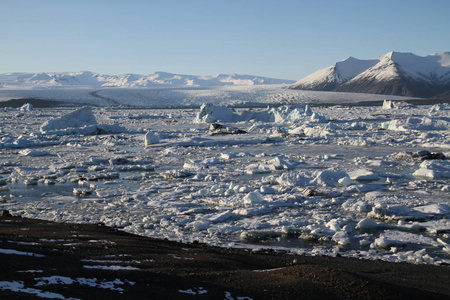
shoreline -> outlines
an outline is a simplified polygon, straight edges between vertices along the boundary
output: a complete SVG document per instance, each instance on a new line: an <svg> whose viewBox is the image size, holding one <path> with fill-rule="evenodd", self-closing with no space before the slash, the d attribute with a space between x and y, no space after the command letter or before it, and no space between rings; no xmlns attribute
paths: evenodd
<svg viewBox="0 0 450 300"><path fill-rule="evenodd" d="M409 298L442 299L450 296L450 266L420 265L339 257L294 255L281 251L268 250L252 251L248 249L222 248L198 244L186 244L134 235L108 227L98 225L63 223L9 216L6 214L0 218L0 256L2 260L0 286L0 295L9 299L34 299L37 294L28 293L33 290L82 299L102 297L117 299L145 298L162 299L192 299L192 297L206 299L218 299L244 297L240 299L402 299ZM23 286L22 290L12 291L11 283Z"/></svg>

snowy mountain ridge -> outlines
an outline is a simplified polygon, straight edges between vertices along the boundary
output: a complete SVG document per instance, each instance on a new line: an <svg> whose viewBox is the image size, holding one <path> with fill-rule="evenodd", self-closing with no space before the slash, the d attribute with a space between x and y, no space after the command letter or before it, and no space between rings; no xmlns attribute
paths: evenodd
<svg viewBox="0 0 450 300"><path fill-rule="evenodd" d="M109 75L96 73L88 71L83 71L79 72L71 72L47 73L43 72L39 73L6 73L0 74L0 87L12 87L19 88L23 87L34 88L51 88L68 86L103 87L112 87L133 88L144 87L179 86L183 87L187 86L194 87L220 86L233 85L249 85L272 84L290 84L295 81L278 79L249 75L225 74L219 74L208 76L201 76L174 74L165 72L158 72L149 75L133 74Z"/></svg>
<svg viewBox="0 0 450 300"><path fill-rule="evenodd" d="M444 52L430 55L423 57L410 53L392 52L373 59L361 60L351 57L334 65L320 70L294 83L290 88L295 89L352 92L385 94L420 97L431 97L450 90L450 52Z"/></svg>

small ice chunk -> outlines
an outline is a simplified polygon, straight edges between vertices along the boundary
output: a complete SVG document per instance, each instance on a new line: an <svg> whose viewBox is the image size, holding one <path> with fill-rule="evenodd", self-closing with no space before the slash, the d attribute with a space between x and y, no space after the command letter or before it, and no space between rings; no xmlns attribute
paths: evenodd
<svg viewBox="0 0 450 300"><path fill-rule="evenodd" d="M325 224L328 227L332 230L337 232L340 231L341 231L341 226L342 228L343 222L339 219L333 219L331 220Z"/></svg>
<svg viewBox="0 0 450 300"><path fill-rule="evenodd" d="M387 110L394 109L403 109L416 107L404 101L393 100L389 100L385 99L383 102L382 110L383 109Z"/></svg>
<svg viewBox="0 0 450 300"><path fill-rule="evenodd" d="M437 238L437 240L440 244L444 246L443 250L448 253L450 253L450 244L446 243L446 242L439 238Z"/></svg>
<svg viewBox="0 0 450 300"><path fill-rule="evenodd" d="M33 105L29 103L24 104L21 108L20 106L20 111L30 111L34 110Z"/></svg>
<svg viewBox="0 0 450 300"><path fill-rule="evenodd" d="M366 169L357 169L359 170L355 170L348 173L349 177L353 180L358 180L356 181L365 180L377 180L379 177L371 171Z"/></svg>
<svg viewBox="0 0 450 300"><path fill-rule="evenodd" d="M312 183L314 183L320 186L324 186L335 187L340 186L339 181L344 178L349 176L346 172L333 171L329 170L324 170L326 171L319 171L316 176L312 181ZM347 181L346 178L345 181Z"/></svg>
<svg viewBox="0 0 450 300"><path fill-rule="evenodd" d="M361 219L356 226L356 229L359 229L364 231L371 230L380 229L378 228L383 227L382 225L372 220L368 219Z"/></svg>
<svg viewBox="0 0 450 300"><path fill-rule="evenodd" d="M277 190L274 188L266 186L261 186L260 189L261 194L277 194Z"/></svg>
<svg viewBox="0 0 450 300"><path fill-rule="evenodd" d="M348 236L347 232L343 231L338 231L333 235L332 240L336 242L339 245L343 246L350 245L350 239Z"/></svg>
<svg viewBox="0 0 450 300"><path fill-rule="evenodd" d="M423 161L420 165L420 169L419 169L413 173L413 176L433 178L450 178L450 161L448 160L425 160L427 161Z"/></svg>
<svg viewBox="0 0 450 300"><path fill-rule="evenodd" d="M284 186L304 186L308 185L312 178L304 174L295 172L287 172L289 173L284 173L279 177L275 180L281 185Z"/></svg>
<svg viewBox="0 0 450 300"><path fill-rule="evenodd" d="M389 249L392 247L402 246L406 246L406 243L402 241L397 240L389 239L383 236L376 239L375 240L370 246L371 249L378 248Z"/></svg>
<svg viewBox="0 0 450 300"><path fill-rule="evenodd" d="M210 217L209 220L210 221L213 223L216 223L223 222L229 219L234 215L232 211L231 210L227 210L223 212L213 216L214 217Z"/></svg>
<svg viewBox="0 0 450 300"><path fill-rule="evenodd" d="M24 149L24 150L19 151L19 155L20 154L23 156L34 157L45 156L49 155L49 152L45 151L41 151L28 149Z"/></svg>
<svg viewBox="0 0 450 300"><path fill-rule="evenodd" d="M338 180L338 185L341 186L346 187L351 185L352 183L351 179L347 176L345 177L344 177Z"/></svg>
<svg viewBox="0 0 450 300"><path fill-rule="evenodd" d="M154 133L155 132L148 131L145 135L144 139L145 143L145 147L147 147L152 144L158 144L160 141L159 136Z"/></svg>
<svg viewBox="0 0 450 300"><path fill-rule="evenodd" d="M433 204L429 204L429 205L413 207L412 209L423 213L436 214L443 214L441 215L449 214L450 212L450 206L446 204L435 203Z"/></svg>
<svg viewBox="0 0 450 300"><path fill-rule="evenodd" d="M259 204L263 202L263 199L260 193L258 192L249 192L243 199L245 207L246 206L251 206L255 204Z"/></svg>

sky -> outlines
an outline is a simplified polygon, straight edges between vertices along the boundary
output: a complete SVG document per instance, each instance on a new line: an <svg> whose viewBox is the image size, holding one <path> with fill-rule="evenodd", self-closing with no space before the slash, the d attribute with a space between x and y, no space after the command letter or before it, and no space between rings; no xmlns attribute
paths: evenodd
<svg viewBox="0 0 450 300"><path fill-rule="evenodd" d="M422 56L450 50L450 0L430 0L426 1L408 0L369 1L359 0L176 0L76 0L0 0L0 73L19 72L64 72L91 71L110 75L128 73L151 74L157 71L192 75L235 74L249 74L284 79L298 80L320 69L352 56L361 59L375 58L391 51L410 52Z"/></svg>

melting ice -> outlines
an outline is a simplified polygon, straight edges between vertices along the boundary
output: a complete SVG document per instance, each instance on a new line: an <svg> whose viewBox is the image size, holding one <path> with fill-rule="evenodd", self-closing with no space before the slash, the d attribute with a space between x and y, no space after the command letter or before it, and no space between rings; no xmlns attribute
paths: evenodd
<svg viewBox="0 0 450 300"><path fill-rule="evenodd" d="M449 201L450 179L450 111L448 105L426 106L396 105L386 103L382 106L335 106L311 108L305 105L268 108L236 109L207 104L198 109L144 109L86 108L73 111L65 109L5 109L1 111L0 209L8 209L13 215L57 221L104 224L142 235L188 242L194 241L227 247L284 248L296 253L315 255L337 255L418 263L444 264L450 262L450 205Z"/></svg>

